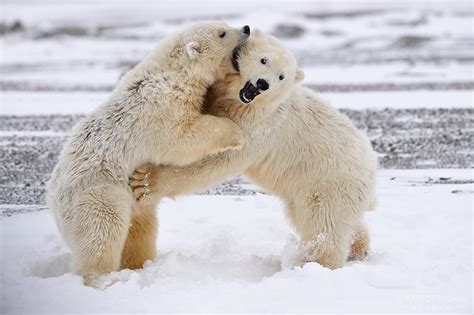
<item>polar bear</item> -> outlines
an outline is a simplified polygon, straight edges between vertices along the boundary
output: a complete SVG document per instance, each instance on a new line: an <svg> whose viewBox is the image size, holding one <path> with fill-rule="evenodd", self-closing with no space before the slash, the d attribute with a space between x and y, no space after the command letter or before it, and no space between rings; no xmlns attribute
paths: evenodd
<svg viewBox="0 0 474 315"><path fill-rule="evenodd" d="M108 100L95 111L76 125L64 147L47 186L47 202L54 215L58 227L72 252L74 272L87 278L124 268L141 268L145 260L155 257L156 210L137 205L128 184L128 178L137 166L147 161L177 165L185 165L221 151L240 148L243 140L240 128L229 119L201 114L201 107L208 87L232 69L231 58L233 50L244 42L250 34L250 27L233 28L223 23L204 23L191 26L166 38L140 63L122 78Z"/></svg>
<svg viewBox="0 0 474 315"><path fill-rule="evenodd" d="M133 175L130 184L139 203L154 204L163 196L173 197L206 188L243 171L246 176L269 192L273 193L285 202L287 214L301 238L307 251L305 261L315 261L326 267L333 269L343 266L347 259L363 259L369 248L369 235L363 221L363 213L373 205L377 160L376 156L367 137L355 128L348 118L321 100L310 90L299 85L305 74L297 67L293 54L275 38L255 29L249 39L232 60L240 70L240 75L231 75L211 88L207 96L207 109L210 114L231 119L241 127L246 140L242 150L224 152L184 167L149 164L141 165Z"/></svg>

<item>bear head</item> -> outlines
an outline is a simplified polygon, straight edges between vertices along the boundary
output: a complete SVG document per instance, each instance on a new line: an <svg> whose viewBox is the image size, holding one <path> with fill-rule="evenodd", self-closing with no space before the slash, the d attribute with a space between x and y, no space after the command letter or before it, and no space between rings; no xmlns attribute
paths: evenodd
<svg viewBox="0 0 474 315"><path fill-rule="evenodd" d="M250 34L250 29L247 25L240 28L231 27L224 23L198 23L187 27L180 31L161 43L161 48L157 51L164 51L166 56L157 56L167 58L168 66L175 70L181 71L187 74L192 78L197 79L205 79L206 81L213 82L224 77L227 73L223 69L230 71L232 68L230 64L233 51L246 42ZM226 68L225 64L229 64Z"/></svg>
<svg viewBox="0 0 474 315"><path fill-rule="evenodd" d="M279 40L272 36L268 35L257 29L252 31L252 34L246 43L237 47L232 57L232 63L235 69L240 72L241 85L239 91L239 98L242 104L252 104L256 105L259 103L270 104L278 104L284 101L288 96L292 90L294 85L298 83L304 79L304 72L297 66L295 58L291 51L284 46Z"/></svg>

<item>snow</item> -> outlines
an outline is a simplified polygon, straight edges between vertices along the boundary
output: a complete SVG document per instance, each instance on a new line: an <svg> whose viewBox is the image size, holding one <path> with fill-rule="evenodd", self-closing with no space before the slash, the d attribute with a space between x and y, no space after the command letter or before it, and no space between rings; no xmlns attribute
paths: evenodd
<svg viewBox="0 0 474 315"><path fill-rule="evenodd" d="M473 77L473 69L465 65L454 63L447 63L442 66L422 63L415 65L410 65L400 62L393 62L389 64L359 65L360 64L349 65L323 65L304 67L305 77L304 83L309 84L351 84L384 83L404 83L408 84L424 82L428 81L433 82L456 81L470 81Z"/></svg>
<svg viewBox="0 0 474 315"><path fill-rule="evenodd" d="M382 109L386 108L403 109L428 108L474 108L474 95L472 91L454 91L450 92L436 91L421 91L403 91L381 92L326 92L319 95L322 99L327 101L333 106L340 109Z"/></svg>
<svg viewBox="0 0 474 315"><path fill-rule="evenodd" d="M1 218L2 236L1 248L2 262L1 281L4 312L8 314L29 313L125 313L148 312L158 313L175 312L361 312L385 313L390 312L472 312L472 200L473 184L462 184L463 180L472 179L472 170L380 170L378 190L379 208L366 214L372 237L372 251L365 261L349 263L343 268L332 271L312 262L302 267L293 266L299 254L297 237L285 217L282 204L274 197L266 195L248 196L190 196L163 201L159 208L160 229L157 244L159 255L154 261L147 262L144 268L136 271L124 270L104 277L104 290L83 287L80 277L71 274L69 251L56 230L52 216L46 211L21 214Z"/></svg>
<svg viewBox="0 0 474 315"><path fill-rule="evenodd" d="M21 92L13 91L11 92L2 92L1 96L0 111L2 115L25 115L48 114L66 114L87 113L92 111L99 106L102 102L106 100L110 93L98 92L29 92Z"/></svg>
<svg viewBox="0 0 474 315"><path fill-rule="evenodd" d="M369 109L382 109L387 108L400 109L423 108L472 108L474 104L474 97L472 91L449 91L451 92L421 90L417 91L365 92L360 91L350 92L329 92L317 93L319 97L328 102L333 106L340 109L354 109L358 110ZM85 114L91 112L107 99L109 92L29 92L6 91L1 93L0 115L39 115L62 114Z"/></svg>

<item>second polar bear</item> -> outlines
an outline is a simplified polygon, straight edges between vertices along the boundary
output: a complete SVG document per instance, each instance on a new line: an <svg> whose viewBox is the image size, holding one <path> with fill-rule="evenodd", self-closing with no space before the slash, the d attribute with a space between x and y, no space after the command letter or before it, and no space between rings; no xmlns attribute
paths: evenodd
<svg viewBox="0 0 474 315"><path fill-rule="evenodd" d="M316 97L312 91L297 84L303 79L303 73L296 65L294 57L278 40L254 30L249 41L243 46L234 62L240 69L240 75L232 75L212 87L208 95L208 111L213 115L230 118L242 128L246 141L242 150L222 153L184 167L162 166L147 164L138 168L130 183L137 198L141 198L141 203L154 203L162 196L175 196L206 188L243 171L245 175L260 186L284 200L288 216L305 244L307 261L315 261L328 268L342 267L347 259L363 258L368 250L368 233L363 222L363 213L371 207L375 199L374 193L377 159L366 136L355 128L348 118Z"/></svg>
<svg viewBox="0 0 474 315"><path fill-rule="evenodd" d="M64 147L47 187L47 201L61 233L72 252L74 272L90 279L97 275L111 272L120 268L141 268L145 260L154 258L156 238L156 209L136 205L128 183L128 178L136 167L146 161L179 165L189 164L206 156L229 149L236 149L241 146L242 136L240 128L229 119L201 114L203 100L208 87L222 76L226 60L230 71L232 51L245 41L250 33L249 27L234 28L222 23L203 23L189 27L166 38L140 63L123 77L109 99L93 113L78 123Z"/></svg>

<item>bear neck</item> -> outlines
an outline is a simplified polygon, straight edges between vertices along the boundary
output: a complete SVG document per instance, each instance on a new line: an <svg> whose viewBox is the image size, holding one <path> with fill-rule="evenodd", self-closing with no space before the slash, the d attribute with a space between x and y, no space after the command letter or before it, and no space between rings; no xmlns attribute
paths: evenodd
<svg viewBox="0 0 474 315"><path fill-rule="evenodd" d="M284 108L289 98L290 92L288 95L273 97L262 95L263 97L259 99L258 96L251 104L247 105L251 110L253 114L257 117L260 122L268 118L273 116L273 115L281 113Z"/></svg>
<svg viewBox="0 0 474 315"><path fill-rule="evenodd" d="M178 67L178 66L165 65L158 63L151 62L148 60L139 64L133 69L128 72L120 81L115 91L129 91L132 87L145 80L161 77L165 78L169 85L173 86L179 90L186 91L188 100L190 98L201 99L205 94L208 88L213 84L215 80L212 75L201 72L191 71L187 68L182 66Z"/></svg>
<svg viewBox="0 0 474 315"><path fill-rule="evenodd" d="M198 72L194 71L190 71L187 67L183 67L177 70L177 74L183 77L183 83L190 85L199 87L203 88L202 94L204 94L209 87L214 84L216 80L215 75L201 71Z"/></svg>
<svg viewBox="0 0 474 315"><path fill-rule="evenodd" d="M275 101L270 103L266 103L261 100L249 105L243 104L236 98L224 100L218 99L206 106L205 111L210 114L231 119L233 121L244 129L253 129L257 126L269 120L276 122L287 120L288 115L289 97L282 101Z"/></svg>

